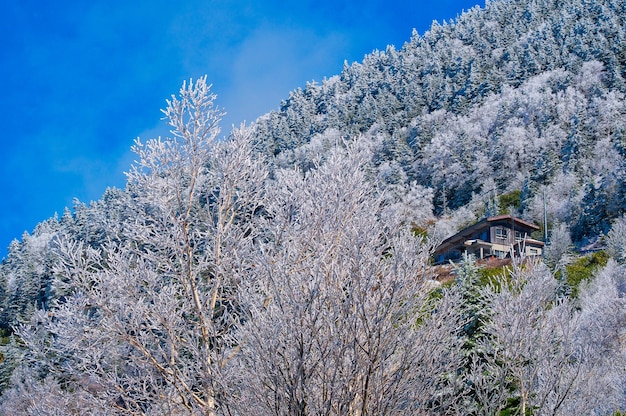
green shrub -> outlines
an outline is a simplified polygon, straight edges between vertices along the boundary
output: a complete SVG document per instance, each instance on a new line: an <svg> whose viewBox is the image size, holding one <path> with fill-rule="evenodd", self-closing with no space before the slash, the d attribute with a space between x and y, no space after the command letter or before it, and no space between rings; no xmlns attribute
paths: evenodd
<svg viewBox="0 0 626 416"><path fill-rule="evenodd" d="M609 256L605 251L598 251L580 258L576 260L566 267L566 279L568 284L571 289L571 296L575 298L578 296L578 288L583 281L588 281L599 268L606 266Z"/></svg>
<svg viewBox="0 0 626 416"><path fill-rule="evenodd" d="M496 267L483 267L479 269L479 277L478 282L479 286L495 285L496 290L500 291L499 285L499 281L498 277L503 276L508 280L510 278L511 268L508 266L498 266Z"/></svg>
<svg viewBox="0 0 626 416"><path fill-rule="evenodd" d="M516 190L511 192L503 194L499 196L499 201L498 201L500 209L500 214L509 214L509 207L514 207L517 211L521 205L521 190Z"/></svg>

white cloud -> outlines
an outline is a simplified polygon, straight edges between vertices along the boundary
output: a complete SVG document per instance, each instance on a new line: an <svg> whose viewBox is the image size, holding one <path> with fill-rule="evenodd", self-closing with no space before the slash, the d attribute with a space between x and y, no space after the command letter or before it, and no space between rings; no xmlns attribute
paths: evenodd
<svg viewBox="0 0 626 416"><path fill-rule="evenodd" d="M303 87L307 81L315 80L319 82L325 77L329 77L340 71L343 63L342 50L347 41L340 33L332 33L321 35L303 29L285 28L261 28L251 34L239 47L234 56L228 88L228 95L225 99L224 105L231 115L232 122L237 124L245 118L247 122L251 122L259 116L278 107L281 100L287 98L289 92L299 87ZM233 121L233 114L240 117Z"/></svg>

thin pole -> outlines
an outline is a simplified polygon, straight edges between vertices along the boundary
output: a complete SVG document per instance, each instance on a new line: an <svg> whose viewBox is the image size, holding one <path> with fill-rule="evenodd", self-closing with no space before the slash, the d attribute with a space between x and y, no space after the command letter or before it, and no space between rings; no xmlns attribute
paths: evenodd
<svg viewBox="0 0 626 416"><path fill-rule="evenodd" d="M545 187L544 185L543 192L543 212L544 216L543 220L544 224L544 242L547 246L548 241L547 220L547 209L546 202Z"/></svg>

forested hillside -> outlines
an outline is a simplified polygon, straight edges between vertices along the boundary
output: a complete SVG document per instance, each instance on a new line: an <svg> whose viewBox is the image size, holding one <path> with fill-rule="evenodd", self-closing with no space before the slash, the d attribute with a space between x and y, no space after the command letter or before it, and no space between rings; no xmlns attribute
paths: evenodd
<svg viewBox="0 0 626 416"><path fill-rule="evenodd" d="M190 80L168 101L164 113L171 126L171 138L135 141L136 162L128 169L126 189L108 189L99 201L77 205L13 242L0 268L0 327L3 336L0 369L1 415L61 414L350 415L386 414L445 415L616 415L626 410L626 4L620 0L497 0L411 38L404 46L371 53L360 63L346 64L341 74L292 92L278 110L220 137L221 114L206 79ZM455 266L453 281L438 281L429 256L442 239L490 214L510 213L540 224L545 212L550 236L543 259L513 259L507 267L489 270L468 257ZM576 250L591 245L604 249L584 256Z"/></svg>
<svg viewBox="0 0 626 416"><path fill-rule="evenodd" d="M261 118L254 126L256 139L268 154L277 155L280 166L298 165L305 168L310 155L322 151L324 142L333 142L338 135L348 139L371 139L377 144L375 159L382 179L391 184L408 187L413 182L433 190L436 213L465 206L476 195L522 190L521 211L526 218L538 220L539 191L547 190L550 222L567 222L578 240L608 231L610 221L624 212L623 174L625 113L624 95L626 91L625 6L622 1L490 1L484 10L476 8L463 15L455 22L443 25L436 24L423 36L414 35L399 51L390 46L385 52L374 52L361 63L346 66L340 75L293 92L278 111Z"/></svg>

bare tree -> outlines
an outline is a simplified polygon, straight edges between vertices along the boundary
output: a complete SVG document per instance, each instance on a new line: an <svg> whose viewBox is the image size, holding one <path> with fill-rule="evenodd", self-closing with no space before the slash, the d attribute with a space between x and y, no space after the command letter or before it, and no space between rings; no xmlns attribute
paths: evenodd
<svg viewBox="0 0 626 416"><path fill-rule="evenodd" d="M484 352L485 364L477 368L477 379L485 380L484 371L490 375L486 382L482 382L480 387L489 389L485 391L479 391L478 397L483 401L479 406L488 413L498 412L510 404L506 401L511 398L518 403L519 414L525 415L527 410L533 411L544 403L546 391L540 389L542 376L553 377L545 371L562 371L562 368L556 368L550 360L559 359L554 355L563 341L560 318L569 319L570 313L565 304L556 303L557 282L544 267L538 265L526 270L517 264L513 269L511 280L502 275L493 286L482 291L485 303L490 308L489 317L483 326L485 337L479 341L480 349Z"/></svg>
<svg viewBox="0 0 626 416"><path fill-rule="evenodd" d="M612 227L606 238L607 252L618 262L623 264L626 260L626 216L622 216L613 222Z"/></svg>
<svg viewBox="0 0 626 416"><path fill-rule="evenodd" d="M83 391L82 397L94 399L85 406L105 403L111 411L127 414L208 414L227 413L229 406L229 377L224 368L237 346L233 331L241 316L236 290L243 271L251 267L252 242L256 235L252 220L262 200L266 172L254 157L247 129L236 129L229 141L217 142L221 112L213 105L214 97L205 78L182 86L179 98L173 97L164 112L172 128L173 139L155 139L143 144L138 140L133 148L139 159L128 174L128 187L136 213L134 222L114 225L120 238L102 243L98 249L89 248L79 241L66 240L58 242L62 260L56 270L59 280L70 287L73 294L61 300L49 313L40 315L36 328L22 328L18 333L30 349L28 364L36 366L72 391Z"/></svg>
<svg viewBox="0 0 626 416"><path fill-rule="evenodd" d="M249 322L243 329L241 363L248 385L244 398L248 414L300 415L319 414L365 415L370 414L428 414L437 409L443 409L453 400L455 371L461 364L457 299L450 294L437 301L431 296L426 277L428 253L421 241L413 236L401 218L385 215L381 195L365 178L363 153L351 145L346 151L337 150L305 176L297 171L278 171L268 207L267 239L260 247L260 258L254 269L254 288L241 292L254 294Z"/></svg>
<svg viewBox="0 0 626 416"><path fill-rule="evenodd" d="M545 262L556 271L561 271L561 273L565 273L565 268L572 260L572 254L573 246L569 230L565 224L557 224L552 229L550 235L550 242L545 248Z"/></svg>
<svg viewBox="0 0 626 416"><path fill-rule="evenodd" d="M598 336L606 336L606 331L590 321L590 312L586 306L579 312L571 300L557 296L558 283L546 267L540 264L514 267L511 278L502 276L493 287L483 291L485 303L489 308L489 316L483 327L486 336L479 343L483 361L474 367L471 376L475 384L479 405L479 414L496 414L506 408L519 414L556 415L585 414L611 414L623 400L623 387L615 370L608 371L607 358L618 366L618 375L623 368L623 360L614 342L605 349L598 348Z"/></svg>
<svg viewBox="0 0 626 416"><path fill-rule="evenodd" d="M594 414L613 414L616 409L626 410L626 270L610 259L606 266L588 283L581 286L579 294L580 308L575 328L576 342L584 347L584 375L579 377L577 385L573 386L572 400L565 404L567 410L564 414L580 413L579 409L587 410L582 413Z"/></svg>

